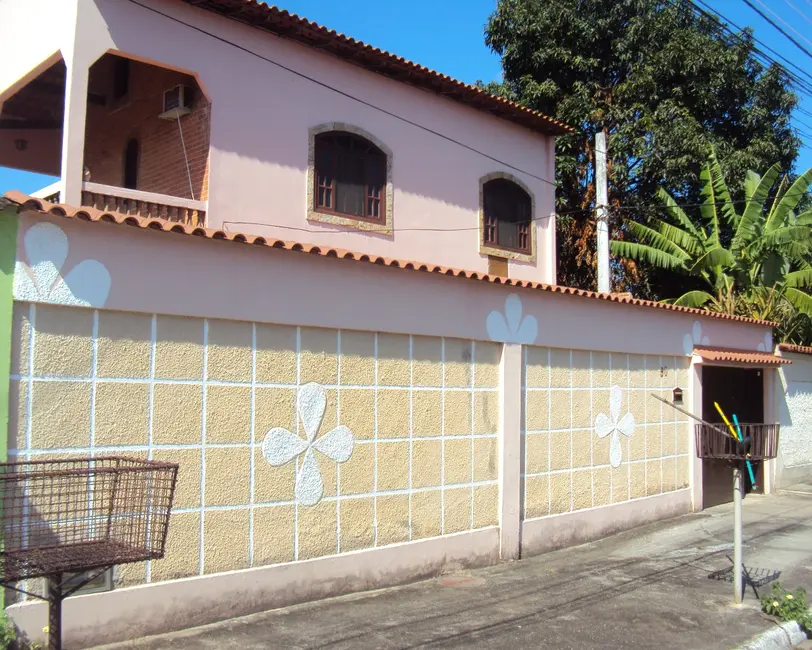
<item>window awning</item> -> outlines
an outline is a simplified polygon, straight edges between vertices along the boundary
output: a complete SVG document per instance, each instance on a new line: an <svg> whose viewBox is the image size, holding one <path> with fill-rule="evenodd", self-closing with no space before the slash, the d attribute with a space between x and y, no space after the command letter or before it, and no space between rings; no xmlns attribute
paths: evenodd
<svg viewBox="0 0 812 650"><path fill-rule="evenodd" d="M751 351L721 348L704 347L696 346L693 353L701 357L703 361L712 362L720 362L744 364L754 366L775 366L792 363L791 360L778 356L770 352Z"/></svg>

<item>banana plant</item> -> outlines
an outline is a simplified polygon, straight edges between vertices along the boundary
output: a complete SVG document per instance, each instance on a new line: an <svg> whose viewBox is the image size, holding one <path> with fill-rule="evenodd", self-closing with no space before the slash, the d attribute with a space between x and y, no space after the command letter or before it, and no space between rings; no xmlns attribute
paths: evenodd
<svg viewBox="0 0 812 650"><path fill-rule="evenodd" d="M613 254L700 279L706 288L689 291L678 297L667 301L678 305L753 316L769 320L779 315L785 320L792 309L812 318L812 295L805 290L812 288L812 209L796 215L796 210L812 184L812 167L790 183L775 164L762 175L749 171L743 185L744 201L733 201L715 152L711 149L700 176L702 188L698 219L692 219L666 190L660 188L657 196L663 206L665 218L649 220L649 226L630 220L624 222L624 234L635 240L615 240L610 243Z"/></svg>

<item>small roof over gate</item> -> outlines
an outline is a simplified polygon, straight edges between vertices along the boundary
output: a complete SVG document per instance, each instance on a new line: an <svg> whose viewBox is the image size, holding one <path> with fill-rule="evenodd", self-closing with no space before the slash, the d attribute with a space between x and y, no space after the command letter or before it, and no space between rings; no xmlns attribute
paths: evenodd
<svg viewBox="0 0 812 650"><path fill-rule="evenodd" d="M719 362L744 364L754 366L778 366L784 364L792 364L791 360L776 355L770 352L757 352L722 348L700 347L694 347L694 353L702 358L703 361L720 363Z"/></svg>

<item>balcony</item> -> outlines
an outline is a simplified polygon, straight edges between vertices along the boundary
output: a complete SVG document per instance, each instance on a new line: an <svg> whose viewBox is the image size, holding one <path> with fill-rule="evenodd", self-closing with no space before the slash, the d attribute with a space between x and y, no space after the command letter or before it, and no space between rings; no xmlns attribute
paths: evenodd
<svg viewBox="0 0 812 650"><path fill-rule="evenodd" d="M210 103L193 75L106 53L88 69L88 96L79 98L86 108L84 146L62 162L62 148L65 141L66 67L62 59L49 65L30 81L0 103L0 165L63 178L59 181L33 194L36 198L55 203L63 202L145 218L157 218L195 226L206 226L207 210L210 128ZM71 200L65 200L65 184L70 180Z"/></svg>
<svg viewBox="0 0 812 650"><path fill-rule="evenodd" d="M82 188L82 196L81 205L104 211L115 212L145 218L158 218L194 226L206 226L206 201L197 201L159 194L128 189L84 181ZM36 198L53 203L60 203L59 183L55 183L31 194Z"/></svg>

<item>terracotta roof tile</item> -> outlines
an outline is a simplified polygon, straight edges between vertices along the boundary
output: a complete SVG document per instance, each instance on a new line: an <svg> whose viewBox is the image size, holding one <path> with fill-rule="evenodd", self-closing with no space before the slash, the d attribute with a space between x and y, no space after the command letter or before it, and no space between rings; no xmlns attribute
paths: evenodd
<svg viewBox="0 0 812 650"><path fill-rule="evenodd" d="M574 132L573 128L556 119L508 100L496 96L413 62L334 31L284 10L257 0L183 0L194 6L324 51L380 74L428 90L496 116L549 135L556 135Z"/></svg>
<svg viewBox="0 0 812 650"><path fill-rule="evenodd" d="M803 354L812 355L812 347L792 344L779 343L778 349L783 352L787 352Z"/></svg>
<svg viewBox="0 0 812 650"><path fill-rule="evenodd" d="M88 207L79 208L61 204L52 204L16 191L9 191L3 197L20 208L37 211L45 214L89 222L100 222L220 240L287 250L335 258L345 259L385 266L471 279L509 286L522 287L555 293L649 308L653 308L726 320L775 327L775 323L726 314L633 298L625 294L600 293L574 288L509 278L408 260L401 260L324 246L320 246L241 233L197 227L161 219L150 219L113 212L106 212Z"/></svg>
<svg viewBox="0 0 812 650"><path fill-rule="evenodd" d="M694 353L698 355L703 359L707 361L743 363L762 366L767 365L773 366L792 363L791 360L782 358L769 352L756 352L721 348L699 347L694 347Z"/></svg>

